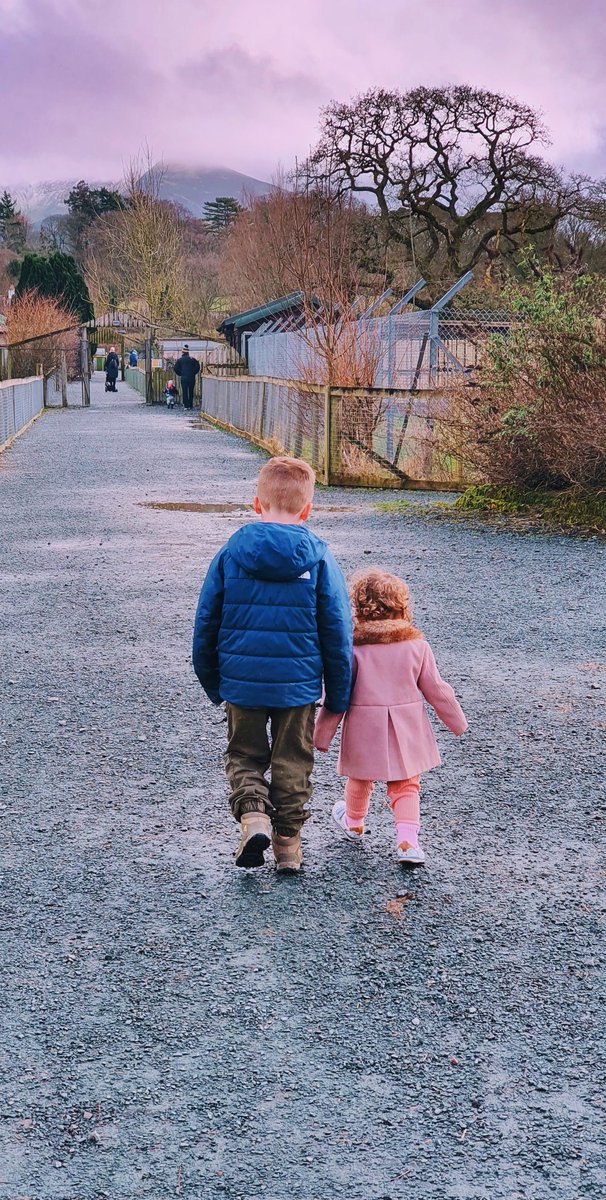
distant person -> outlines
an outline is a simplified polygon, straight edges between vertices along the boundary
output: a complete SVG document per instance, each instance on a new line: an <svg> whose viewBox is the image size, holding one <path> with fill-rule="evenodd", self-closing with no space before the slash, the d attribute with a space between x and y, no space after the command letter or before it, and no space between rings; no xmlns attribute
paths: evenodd
<svg viewBox="0 0 606 1200"><path fill-rule="evenodd" d="M426 858L418 839L420 824L420 785L422 773L441 764L438 748L425 708L425 701L454 735L462 735L468 723L451 686L441 679L431 647L413 623L410 595L407 585L400 579L376 567L355 574L349 583L354 622L353 688L343 724L337 773L346 777L344 797L333 806L333 820L351 842L362 842L374 781L384 781L397 830L396 855L399 861L412 866L423 866ZM314 742L316 748L326 752L342 718L325 703L317 717Z"/></svg>
<svg viewBox="0 0 606 1200"><path fill-rule="evenodd" d="M176 362L174 368L175 374L179 377L181 382L182 400L184 408L192 410L193 406L194 390L196 377L200 370L200 365L197 359L193 358L189 353L189 347L185 343L181 356Z"/></svg>
<svg viewBox="0 0 606 1200"><path fill-rule="evenodd" d="M105 363L106 382L105 389L107 391L117 392L116 381L118 377L120 366L120 361L114 346L111 346L106 358Z"/></svg>
<svg viewBox="0 0 606 1200"><path fill-rule="evenodd" d="M129 361L129 366L132 368L136 368L138 365L138 352L134 348L130 350Z"/></svg>
<svg viewBox="0 0 606 1200"><path fill-rule="evenodd" d="M173 409L178 398L178 390L173 380L168 380L164 390L164 397L167 408Z"/></svg>

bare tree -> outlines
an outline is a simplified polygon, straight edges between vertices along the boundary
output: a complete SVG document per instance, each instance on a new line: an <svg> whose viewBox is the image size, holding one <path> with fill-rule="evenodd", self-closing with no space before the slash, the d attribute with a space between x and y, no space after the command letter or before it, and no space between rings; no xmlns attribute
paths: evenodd
<svg viewBox="0 0 606 1200"><path fill-rule="evenodd" d="M73 245L71 222L70 216L66 214L52 214L41 222L39 235L41 248L45 250L66 252L71 252Z"/></svg>
<svg viewBox="0 0 606 1200"><path fill-rule="evenodd" d="M109 303L127 303L142 310L153 326L179 316L183 274L183 244L180 215L171 204L161 199L162 168L153 164L148 154L147 160L133 159L127 169L124 184L124 209L102 215L95 224L97 228L90 236L91 244L87 261L87 274L94 292Z"/></svg>
<svg viewBox="0 0 606 1200"><path fill-rule="evenodd" d="M572 215L592 219L591 181L580 175L566 176L536 153L548 140L547 132L534 110L509 97L465 86L438 88L420 87L406 93L374 89L346 104L333 102L324 110L321 140L307 167L312 179L326 176L326 163L332 180L338 174L342 188L374 199L393 239L400 241L421 273L458 275L483 261L510 256L525 242L548 234L553 235L563 220Z"/></svg>

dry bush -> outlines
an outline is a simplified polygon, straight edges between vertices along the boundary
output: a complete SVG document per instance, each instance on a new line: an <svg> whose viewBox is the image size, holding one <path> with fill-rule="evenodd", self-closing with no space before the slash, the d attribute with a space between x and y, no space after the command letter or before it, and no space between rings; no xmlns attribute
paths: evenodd
<svg viewBox="0 0 606 1200"><path fill-rule="evenodd" d="M294 291L302 291L310 303L312 296L334 310L330 297L353 300L363 284L373 290L379 287L384 272L362 279L360 265L366 233L367 214L350 196L337 194L329 179L311 183L305 178L295 176L287 185L282 181L276 182L266 197L249 197L245 208L234 220L220 247L221 259L219 277L222 290L229 298L234 311L248 308Z"/></svg>
<svg viewBox="0 0 606 1200"><path fill-rule="evenodd" d="M606 281L585 277L565 282L543 272L540 280L524 291L509 295L516 321L508 338L495 338L489 346L488 361L476 386L457 385L450 394L451 412L446 432L450 447L467 467L491 484L515 484L525 488L592 487L606 486L606 333L603 315L606 302Z"/></svg>
<svg viewBox="0 0 606 1200"><path fill-rule="evenodd" d="M11 371L14 378L24 378L36 374L40 364L45 376L50 376L58 369L61 351L65 351L68 362L68 373L76 372L78 357L78 332L74 315L53 298L40 296L36 291L28 291L13 301L6 309L7 331L11 362ZM56 331L67 330L72 327L71 331L60 333Z"/></svg>

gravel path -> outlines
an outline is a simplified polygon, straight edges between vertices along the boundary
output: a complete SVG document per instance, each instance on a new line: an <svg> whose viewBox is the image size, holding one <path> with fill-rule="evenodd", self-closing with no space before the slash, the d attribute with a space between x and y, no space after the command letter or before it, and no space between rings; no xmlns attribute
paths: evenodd
<svg viewBox="0 0 606 1200"><path fill-rule="evenodd" d="M204 702L189 664L191 626L199 587L211 555L243 519L237 512L166 511L140 506L147 501L247 503L261 457L238 439L192 424L185 413L147 408L125 386L108 398L95 380L91 409L49 412L0 459L4 571L0 621L3 711L0 840L2 862L0 1068L3 1083L0 1198L42 1200L222 1200L401 1200L500 1200L602 1197L606 1190L604 1122L604 728L604 544L557 537L523 537L377 512L371 493L320 491L313 528L328 538L345 570L376 560L409 578L418 619L461 698L472 728L461 741L439 734L446 765L426 778L423 803L427 869L407 875L393 859L389 814L377 795L368 844L353 848L332 834L329 808L339 793L334 754L317 765L313 821L306 826L306 875L281 879L270 869L242 874L231 865L236 832L228 812L222 768L223 717Z"/></svg>

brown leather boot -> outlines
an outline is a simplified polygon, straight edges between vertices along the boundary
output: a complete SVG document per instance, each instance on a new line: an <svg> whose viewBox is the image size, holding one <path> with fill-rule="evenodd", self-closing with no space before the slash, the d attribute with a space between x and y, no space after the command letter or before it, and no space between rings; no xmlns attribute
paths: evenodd
<svg viewBox="0 0 606 1200"><path fill-rule="evenodd" d="M271 840L271 826L268 816L264 813L256 812L242 814L241 823L242 834L235 861L237 867L250 868L264 866L264 852L269 847Z"/></svg>
<svg viewBox="0 0 606 1200"><path fill-rule="evenodd" d="M276 862L277 871L299 872L303 860L301 842L301 834L299 833L291 837L282 836L274 832L272 836L272 846Z"/></svg>

